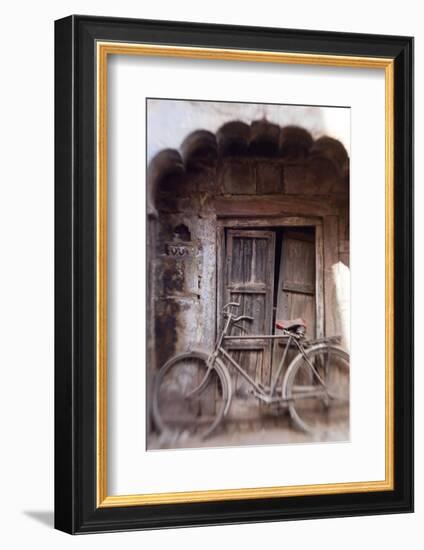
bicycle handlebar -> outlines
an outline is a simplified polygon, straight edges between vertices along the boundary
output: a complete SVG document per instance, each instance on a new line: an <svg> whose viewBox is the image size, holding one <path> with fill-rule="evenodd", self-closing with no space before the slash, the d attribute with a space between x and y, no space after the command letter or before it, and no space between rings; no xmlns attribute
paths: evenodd
<svg viewBox="0 0 424 550"><path fill-rule="evenodd" d="M231 306L240 307L240 303L234 302L230 302L226 304L223 307L223 311L224 311Z"/></svg>
<svg viewBox="0 0 424 550"><path fill-rule="evenodd" d="M233 318L233 322L237 322L243 320L254 321L254 318L250 316L244 315L240 316L235 318Z"/></svg>
<svg viewBox="0 0 424 550"><path fill-rule="evenodd" d="M228 314L226 310L230 307L232 306L236 307L240 307L240 303L234 302L230 302L223 306L223 311L226 316L231 316L234 323L235 323L242 320L254 321L254 318L250 316L246 315L242 315L237 317L232 317L232 314Z"/></svg>

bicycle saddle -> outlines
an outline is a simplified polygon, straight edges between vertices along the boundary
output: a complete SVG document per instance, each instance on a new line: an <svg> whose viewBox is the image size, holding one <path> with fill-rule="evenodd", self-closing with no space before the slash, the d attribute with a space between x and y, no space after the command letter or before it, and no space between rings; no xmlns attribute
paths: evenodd
<svg viewBox="0 0 424 550"><path fill-rule="evenodd" d="M276 320L275 324L276 328L280 329L281 330L291 330L295 329L300 326L305 328L306 330L306 322L304 319L300 318L295 318L297 319L287 320Z"/></svg>

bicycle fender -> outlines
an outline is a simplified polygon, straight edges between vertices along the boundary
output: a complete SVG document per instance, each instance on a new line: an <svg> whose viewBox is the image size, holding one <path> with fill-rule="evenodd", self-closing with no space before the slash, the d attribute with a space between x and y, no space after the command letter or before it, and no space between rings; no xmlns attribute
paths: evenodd
<svg viewBox="0 0 424 550"><path fill-rule="evenodd" d="M226 381L227 387L227 401L224 410L224 416L227 416L231 404L233 391L232 390L232 382L230 374L228 369L222 361L217 357L214 363L219 366L220 371Z"/></svg>

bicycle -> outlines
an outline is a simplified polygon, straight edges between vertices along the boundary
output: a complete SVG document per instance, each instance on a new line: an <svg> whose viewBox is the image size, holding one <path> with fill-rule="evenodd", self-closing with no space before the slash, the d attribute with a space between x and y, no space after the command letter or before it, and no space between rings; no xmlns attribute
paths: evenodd
<svg viewBox="0 0 424 550"><path fill-rule="evenodd" d="M233 367L251 386L254 397L269 405L275 405L288 410L295 427L306 433L312 433L328 421L337 422L341 418L344 422L349 414L349 354L339 346L340 336L306 340L306 322L302 319L276 321L276 326L282 333L273 335L244 335L234 336L230 334L233 327L246 330L240 323L244 321L253 322L254 318L248 315L234 315L233 310L240 307L239 303L229 302L222 309L223 322L212 352L195 350L177 355L167 361L158 371L154 385L152 404L152 412L154 423L159 432L170 432L178 435L184 433L196 433L202 440L211 435L228 413L233 395L232 381L227 365ZM226 341L235 340L260 339L285 340L285 348L269 386L256 382L230 354L224 347ZM289 350L293 348L298 351L288 366L282 382L278 384Z"/></svg>

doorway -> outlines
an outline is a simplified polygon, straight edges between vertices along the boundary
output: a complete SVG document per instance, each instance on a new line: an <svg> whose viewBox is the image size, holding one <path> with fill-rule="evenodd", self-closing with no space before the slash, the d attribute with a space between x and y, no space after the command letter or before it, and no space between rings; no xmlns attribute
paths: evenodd
<svg viewBox="0 0 424 550"><path fill-rule="evenodd" d="M307 338L317 337L317 316L322 308L317 307L320 297L316 294L321 275L317 259L317 236L316 225L243 226L237 223L237 227L226 226L221 230L221 265L222 269L218 269L218 304L223 304L230 301L240 302L239 315L249 315L255 319L252 323L244 322L243 329L233 328L232 336L239 336L247 332L259 336L255 340L232 340L230 348L236 359L244 365L248 373L257 381L269 384L273 370L277 367L284 349L280 340L274 341L259 337L264 334L276 334L280 332L275 326L276 320L283 319L304 318L307 324ZM243 393L243 380L240 376L236 383L237 393Z"/></svg>

